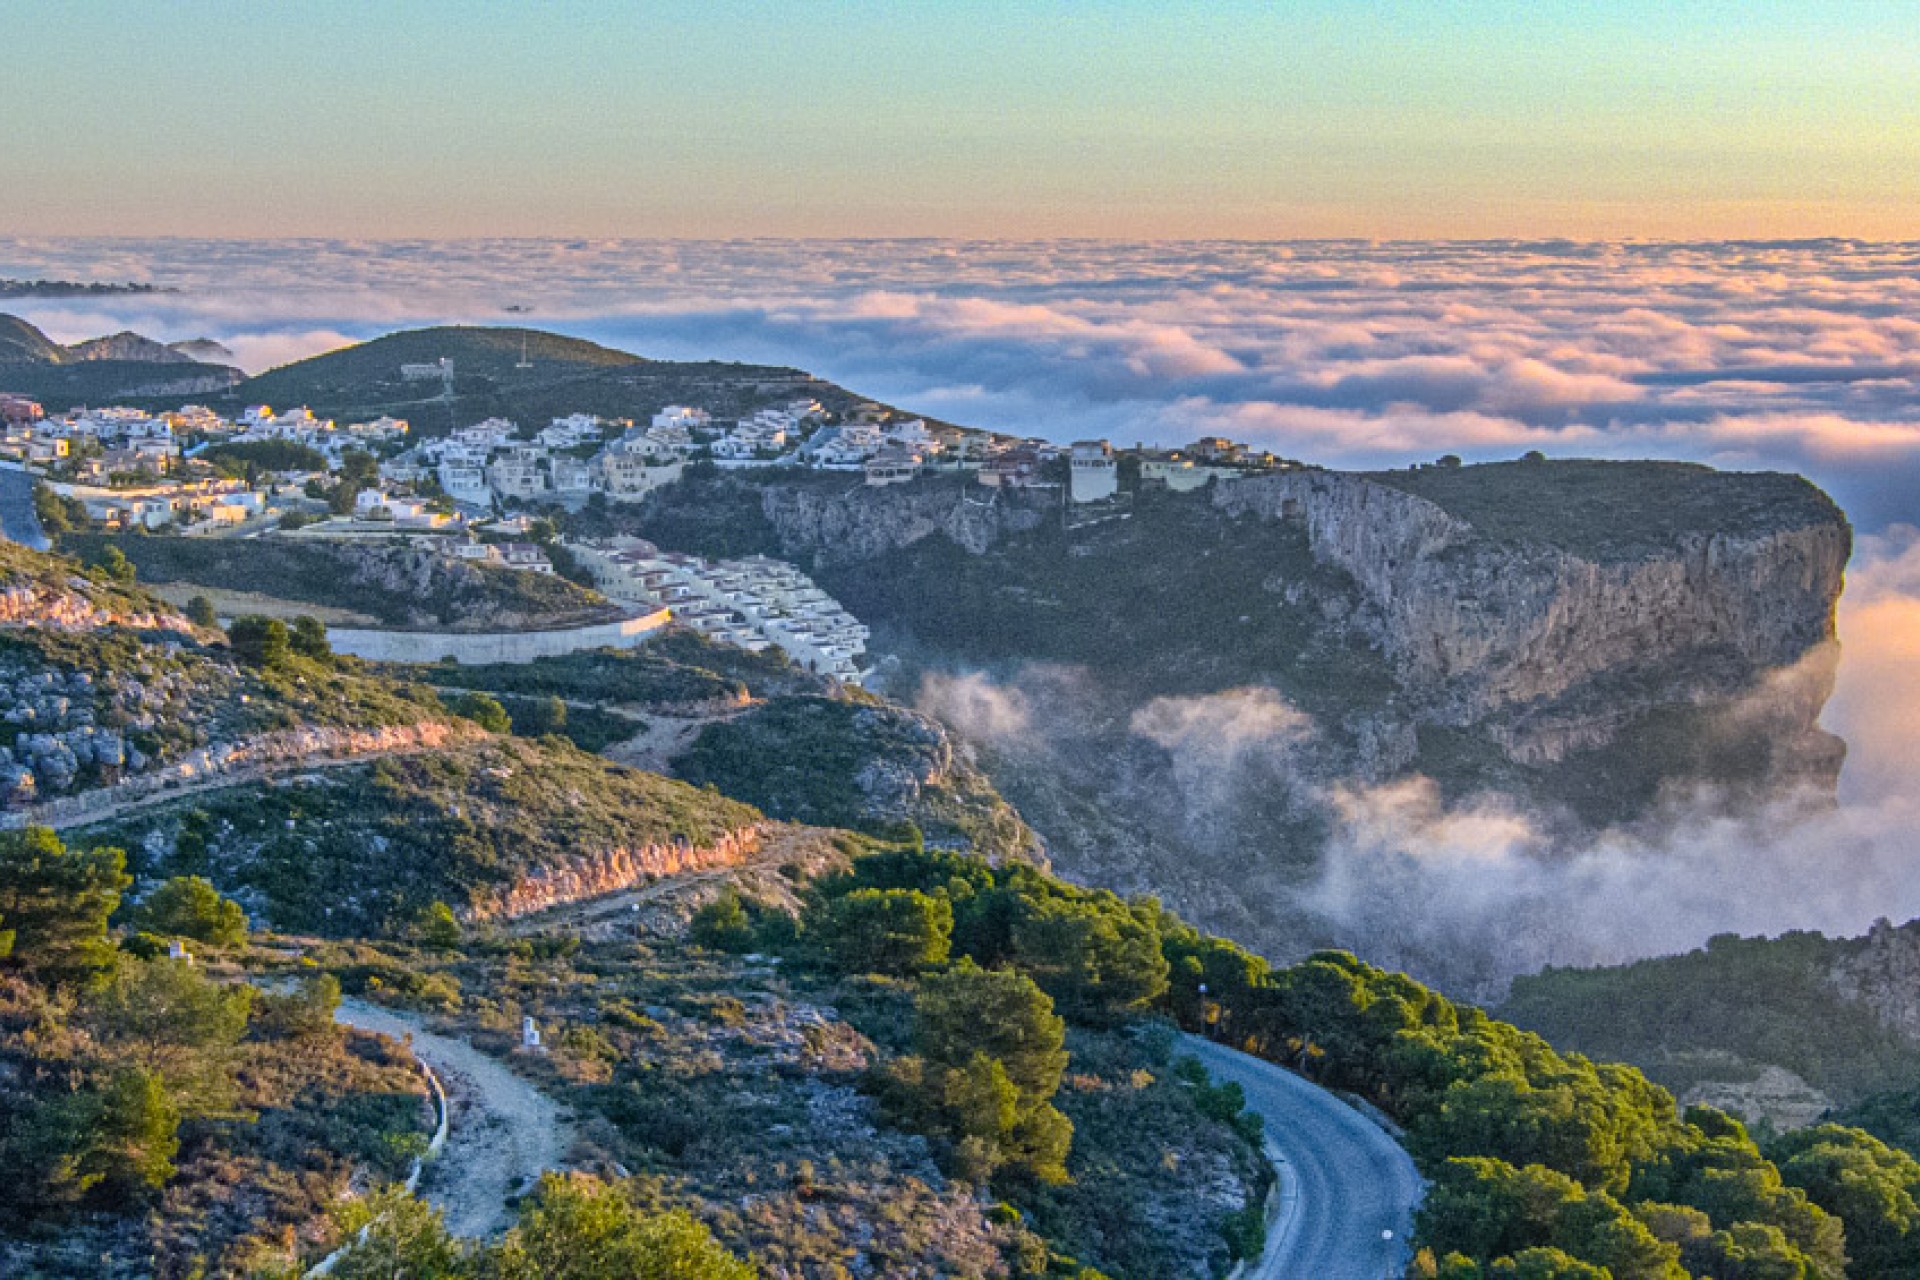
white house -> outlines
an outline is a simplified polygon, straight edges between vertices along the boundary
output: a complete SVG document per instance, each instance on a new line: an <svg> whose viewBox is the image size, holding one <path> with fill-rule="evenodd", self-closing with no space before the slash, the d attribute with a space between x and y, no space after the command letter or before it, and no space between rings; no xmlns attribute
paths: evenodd
<svg viewBox="0 0 1920 1280"><path fill-rule="evenodd" d="M1090 503L1114 498L1118 490L1117 461L1108 441L1075 441L1070 452L1071 498L1075 503Z"/></svg>

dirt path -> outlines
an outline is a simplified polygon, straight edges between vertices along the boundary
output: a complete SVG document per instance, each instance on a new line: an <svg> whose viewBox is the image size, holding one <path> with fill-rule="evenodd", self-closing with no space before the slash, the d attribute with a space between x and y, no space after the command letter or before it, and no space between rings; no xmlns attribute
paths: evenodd
<svg viewBox="0 0 1920 1280"><path fill-rule="evenodd" d="M600 753L616 763L650 772L670 774L672 761L687 750L705 727L711 724L731 720L753 708L748 706L720 714L703 717L671 717L649 714L645 716L645 728L633 738L610 744ZM607 707L611 711L618 713L619 708Z"/></svg>
<svg viewBox="0 0 1920 1280"><path fill-rule="evenodd" d="M433 1069L446 1088L451 1111L450 1136L439 1158L426 1168L425 1198L443 1211L449 1231L462 1237L486 1237L504 1230L512 1220L506 1197L526 1191L543 1171L560 1167L573 1139L571 1126L563 1119L558 1104L496 1060L466 1042L426 1031L417 1017L350 999L342 1001L335 1017L343 1024L408 1042L415 1055Z"/></svg>
<svg viewBox="0 0 1920 1280"><path fill-rule="evenodd" d="M417 746L277 762L228 772L208 774L202 781L138 791L126 797L95 806L75 805L71 802L100 792L82 793L75 797L61 797L5 815L0 827L40 825L59 830L91 826L140 810L167 804L198 794L320 771L364 765L379 759L415 754L448 748Z"/></svg>

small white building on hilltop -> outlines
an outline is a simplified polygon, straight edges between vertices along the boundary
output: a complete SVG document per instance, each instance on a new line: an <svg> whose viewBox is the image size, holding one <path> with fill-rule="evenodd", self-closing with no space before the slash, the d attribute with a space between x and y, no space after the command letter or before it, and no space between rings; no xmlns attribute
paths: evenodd
<svg viewBox="0 0 1920 1280"><path fill-rule="evenodd" d="M1074 503L1090 503L1112 499L1118 492L1117 462L1110 444L1106 440L1074 442L1070 452L1070 496Z"/></svg>

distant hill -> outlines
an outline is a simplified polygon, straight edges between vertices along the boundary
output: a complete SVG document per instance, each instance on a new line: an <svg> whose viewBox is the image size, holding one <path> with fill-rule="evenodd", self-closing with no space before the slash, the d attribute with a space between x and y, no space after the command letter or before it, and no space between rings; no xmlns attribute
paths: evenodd
<svg viewBox="0 0 1920 1280"><path fill-rule="evenodd" d="M861 398L794 368L729 363L655 361L579 339L533 329L448 326L398 332L270 370L241 384L219 403L231 410L245 404L305 405L324 417L361 418L385 413L410 419L417 435L443 434L453 427L497 415L528 424L581 411L613 418L644 417L671 403L699 404L723 419L787 397L812 396L831 408L850 406ZM405 378L402 365L431 365L444 358L454 362L455 402L448 403L439 377Z"/></svg>
<svg viewBox="0 0 1920 1280"><path fill-rule="evenodd" d="M0 364L26 363L55 364L62 362L65 357L64 349L27 321L11 315L0 314Z"/></svg>
<svg viewBox="0 0 1920 1280"><path fill-rule="evenodd" d="M68 346L65 350L66 361L94 361L113 360L172 364L193 362L191 357L169 346L130 331L121 332L88 340Z"/></svg>
<svg viewBox="0 0 1920 1280"><path fill-rule="evenodd" d="M66 346L56 343L29 321L0 313L0 390L27 395L45 403L54 411L97 402L146 400L177 403L184 397L213 395L241 381L242 373L228 364L206 360L215 354L230 361L231 352L202 338L170 346L128 331Z"/></svg>
<svg viewBox="0 0 1920 1280"><path fill-rule="evenodd" d="M103 295L169 293L176 291L144 283L87 282L39 279L9 279L0 279L0 297L27 297L54 298L99 296Z"/></svg>
<svg viewBox="0 0 1920 1280"><path fill-rule="evenodd" d="M1682 1094L1696 1085L1734 1086L1753 1081L1767 1068L1784 1068L1843 1106L1920 1080L1920 920L1898 928L1883 923L1864 938L1831 939L1814 932L1791 932L1772 939L1723 936L1688 954L1595 969L1554 968L1517 980L1497 1015L1569 1049L1632 1063Z"/></svg>
<svg viewBox="0 0 1920 1280"><path fill-rule="evenodd" d="M203 363L234 365L238 359L231 350L219 342L204 338L195 338L167 344L168 349L191 360Z"/></svg>

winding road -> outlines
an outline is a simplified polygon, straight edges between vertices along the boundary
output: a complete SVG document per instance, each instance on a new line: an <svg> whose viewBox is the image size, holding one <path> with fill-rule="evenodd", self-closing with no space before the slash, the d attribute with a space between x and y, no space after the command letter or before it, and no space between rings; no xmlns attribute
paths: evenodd
<svg viewBox="0 0 1920 1280"><path fill-rule="evenodd" d="M1404 1274L1414 1211L1421 1197L1422 1184L1409 1155L1383 1129L1336 1096L1279 1067L1212 1042L1183 1036L1184 1047L1205 1065L1215 1080L1240 1083L1249 1109L1263 1116L1268 1154L1279 1172L1281 1208L1262 1258L1241 1273L1242 1280L1395 1280Z"/></svg>

